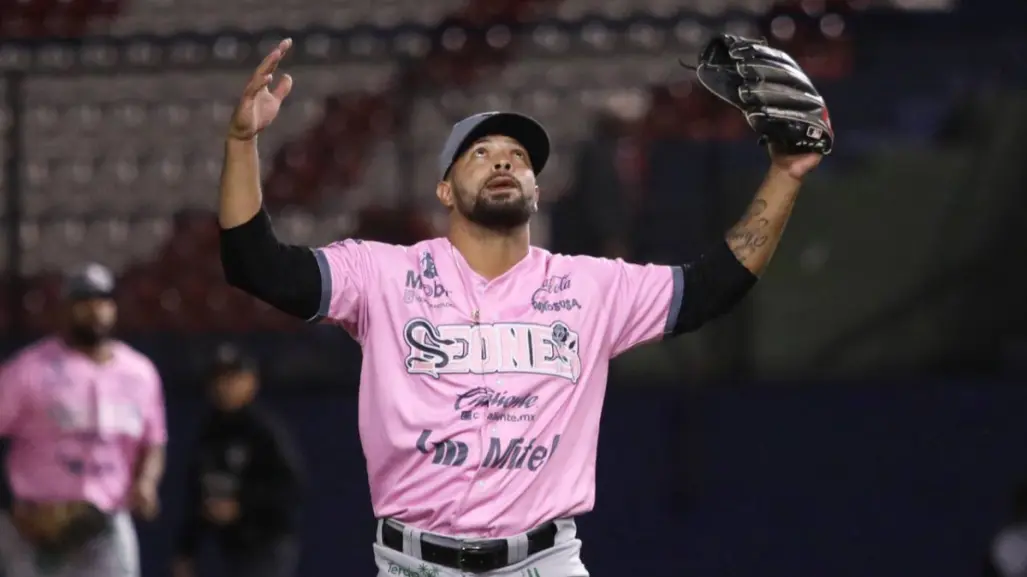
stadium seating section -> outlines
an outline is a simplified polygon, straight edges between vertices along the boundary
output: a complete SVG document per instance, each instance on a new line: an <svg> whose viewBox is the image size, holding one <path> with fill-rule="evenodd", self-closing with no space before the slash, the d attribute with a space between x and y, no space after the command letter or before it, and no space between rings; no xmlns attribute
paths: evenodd
<svg viewBox="0 0 1027 577"><path fill-rule="evenodd" d="M433 209L434 157L450 124L471 110L511 108L537 116L552 132L556 150L542 181L551 201L568 185L573 146L588 135L594 109L618 101L647 111L637 125L643 137L723 142L726 146L752 147L752 136L739 116L695 87L675 59L690 56L712 30L763 35L795 54L823 86L845 143L841 156L884 139L903 141L931 138L965 76L942 76L922 58L940 43L961 13L909 16L934 23L930 27L909 29L891 5L867 12L864 1L679 0L339 0L313 3L295 0L19 0L0 4L1 70L28 72L3 86L0 127L11 127L17 108L22 257L18 266L32 284L23 302L32 328L49 326L57 293L56 273L71 263L93 258L116 267L122 275L124 321L130 330L295 328L296 324L224 285L217 259L216 226L209 213L215 207L224 127L238 93L253 65L276 38L288 32L298 41L287 65L297 84L277 123L262 140L266 198L281 234L291 241L317 245L351 234L425 237L439 220ZM407 219L402 231L381 232L382 211ZM944 48L958 66L971 63L970 45ZM937 7L939 2L905 2L902 7ZM879 94L872 106L852 95ZM1002 41L1017 42L1022 55L1023 39L1012 32ZM874 43L861 44L859 34L875 34ZM10 142L0 144L0 156L11 155ZM535 237L545 241L544 218ZM17 311L0 313L3 324Z"/></svg>

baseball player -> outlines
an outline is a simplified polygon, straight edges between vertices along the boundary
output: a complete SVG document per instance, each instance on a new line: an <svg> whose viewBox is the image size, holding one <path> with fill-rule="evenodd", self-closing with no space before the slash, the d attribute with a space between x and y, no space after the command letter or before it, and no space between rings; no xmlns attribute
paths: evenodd
<svg viewBox="0 0 1027 577"><path fill-rule="evenodd" d="M436 197L449 213L449 234L407 247L350 239L312 250L278 242L262 202L256 138L273 120L292 87L291 77L271 78L292 42L285 40L266 56L247 85L228 129L220 195L221 259L229 283L296 317L343 326L364 349L359 399L359 428L377 524L373 550L379 574L430 577L482 574L493 576L586 577L573 518L593 508L597 439L610 359L640 344L691 331L731 308L756 282L777 246L804 176L820 162L821 152L773 153L771 166L746 216L699 260L679 266L636 265L617 260L553 254L530 245L528 222L539 207L536 176L546 165L551 145L545 129L527 116L506 112L477 113L455 124L440 153Z"/></svg>
<svg viewBox="0 0 1027 577"><path fill-rule="evenodd" d="M195 560L205 537L211 537L219 550L226 572L233 577L293 577L296 573L300 547L298 526L305 476L302 460L291 437L274 413L255 402L259 381L258 361L239 348L227 343L218 348L207 388L211 406L205 417L192 455L188 476L184 523L180 529L172 577L196 577Z"/></svg>
<svg viewBox="0 0 1027 577"><path fill-rule="evenodd" d="M5 364L0 375L0 436L9 438L10 448L5 465L13 497L11 512L0 515L0 574L11 577L139 577L138 547L130 510L149 520L158 514L157 487L164 470L165 412L160 376L150 360L126 344L111 338L118 310L113 299L114 277L106 267L91 263L69 274L64 283L65 307L61 332L27 347Z"/></svg>

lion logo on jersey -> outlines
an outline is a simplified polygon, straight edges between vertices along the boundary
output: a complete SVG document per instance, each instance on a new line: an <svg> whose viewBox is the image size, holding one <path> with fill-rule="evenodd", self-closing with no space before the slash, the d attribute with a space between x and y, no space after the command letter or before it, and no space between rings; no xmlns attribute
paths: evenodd
<svg viewBox="0 0 1027 577"><path fill-rule="evenodd" d="M443 374L484 374L507 373L537 374L563 378L575 383L580 379L582 367L579 354L580 338L566 323L558 321L548 325L524 323L512 323L435 325L423 318L416 318L409 321L403 329L403 337L410 350L405 361L407 373L429 375L436 378Z"/></svg>
<svg viewBox="0 0 1027 577"><path fill-rule="evenodd" d="M422 272L422 276L427 279L435 279L438 275L434 259L429 251L424 251L420 257L420 261Z"/></svg>

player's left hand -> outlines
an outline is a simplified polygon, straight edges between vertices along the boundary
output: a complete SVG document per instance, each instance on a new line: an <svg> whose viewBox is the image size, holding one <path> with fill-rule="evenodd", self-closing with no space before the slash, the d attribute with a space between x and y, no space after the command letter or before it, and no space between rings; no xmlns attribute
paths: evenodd
<svg viewBox="0 0 1027 577"><path fill-rule="evenodd" d="M824 157L819 153L810 153L790 155L777 152L772 145L770 148L770 154L773 167L787 174L797 180L801 180L819 164Z"/></svg>
<svg viewBox="0 0 1027 577"><path fill-rule="evenodd" d="M227 525L233 523L239 516L239 505L237 500L225 498L213 498L206 500L204 506L206 517L212 522L218 525Z"/></svg>
<svg viewBox="0 0 1027 577"><path fill-rule="evenodd" d="M160 507L157 488L155 483L145 481L141 481L136 483L133 487L131 498L131 504L132 510L145 520L152 520L156 518L159 513Z"/></svg>

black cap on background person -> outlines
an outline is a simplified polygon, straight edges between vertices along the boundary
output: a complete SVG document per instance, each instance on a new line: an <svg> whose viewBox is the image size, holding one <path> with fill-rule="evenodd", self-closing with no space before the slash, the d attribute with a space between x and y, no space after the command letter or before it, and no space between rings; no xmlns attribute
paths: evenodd
<svg viewBox="0 0 1027 577"><path fill-rule="evenodd" d="M113 272L102 264L92 262L79 265L67 271L64 277L62 288L62 294L66 300L83 300L96 298L103 299L113 299L116 288L116 281Z"/></svg>
<svg viewBox="0 0 1027 577"><path fill-rule="evenodd" d="M231 413L250 405L256 396L259 377L259 365L257 360L237 345L225 342L216 349L209 376L209 396L216 409L222 412Z"/></svg>
<svg viewBox="0 0 1027 577"><path fill-rule="evenodd" d="M216 349L213 360L211 364L210 377L213 379L226 374L243 373L258 373L259 364L256 359L239 346L232 343L223 343Z"/></svg>
<svg viewBox="0 0 1027 577"><path fill-rule="evenodd" d="M117 307L115 301L116 280L113 272L102 264L91 262L74 267L65 273L62 286L62 294L66 307L63 322L63 332L65 340L72 347L81 349L89 353L96 353L110 338L117 322Z"/></svg>

